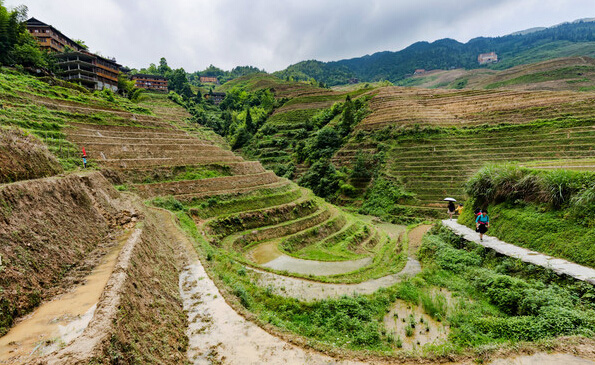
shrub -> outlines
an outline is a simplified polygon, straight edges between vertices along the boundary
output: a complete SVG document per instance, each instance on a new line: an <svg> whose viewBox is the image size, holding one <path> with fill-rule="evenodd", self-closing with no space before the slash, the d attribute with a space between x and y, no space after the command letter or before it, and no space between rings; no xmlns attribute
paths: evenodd
<svg viewBox="0 0 595 365"><path fill-rule="evenodd" d="M329 198L335 195L338 189L339 183L339 178L337 172L334 167L328 159L321 160L314 163L299 181L299 184L310 189L317 195L324 198Z"/></svg>
<svg viewBox="0 0 595 365"><path fill-rule="evenodd" d="M506 275L493 274L483 280L476 281L478 288L484 292L491 302L504 312L510 315L515 315L519 313L520 302L526 295L525 291L529 286L525 281Z"/></svg>
<svg viewBox="0 0 595 365"><path fill-rule="evenodd" d="M180 211L184 210L184 205L179 201L173 197L171 196L167 196L169 197L158 197L154 199L153 198L152 204L158 207L166 209L173 211Z"/></svg>
<svg viewBox="0 0 595 365"><path fill-rule="evenodd" d="M425 262L432 260L442 269L458 272L470 266L477 266L481 264L482 258L477 254L473 252L469 252L462 250L458 250L443 241L440 237L433 235L425 235L422 240L422 245L419 254L421 260Z"/></svg>
<svg viewBox="0 0 595 365"><path fill-rule="evenodd" d="M372 187L366 191L364 202L360 210L360 213L373 215L390 220L391 216L395 215L396 211L396 205L407 201L413 199L414 195L405 191L403 188L393 181L382 178L374 180Z"/></svg>
<svg viewBox="0 0 595 365"><path fill-rule="evenodd" d="M506 201L513 203L522 200L528 202L549 204L555 209L559 209L573 202L580 204L586 203L589 210L595 200L595 174L591 172L580 172L569 170L540 171L521 167L514 164L504 164L502 165L488 165L484 167L468 180L465 187L468 195L481 205L485 205L489 203L498 203Z"/></svg>

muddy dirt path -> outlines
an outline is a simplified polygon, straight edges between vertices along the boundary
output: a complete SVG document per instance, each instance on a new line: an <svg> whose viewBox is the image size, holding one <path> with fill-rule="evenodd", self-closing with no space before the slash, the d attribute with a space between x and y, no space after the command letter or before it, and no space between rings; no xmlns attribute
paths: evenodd
<svg viewBox="0 0 595 365"><path fill-rule="evenodd" d="M131 236L132 229L119 237L118 242L103 259L102 263L93 270L91 274L84 279L84 284L77 287L72 291L43 304L11 329L8 334L0 338L0 364L14 364L29 361L39 356L53 352L68 344L82 333L93 317L97 304L105 286L115 266L119 254L123 246Z"/></svg>
<svg viewBox="0 0 595 365"><path fill-rule="evenodd" d="M227 304L216 286L206 273L189 239L174 223L171 213L158 209L153 210L162 217L163 229L178 242L180 249L187 253L188 264L180 275L179 282L180 291L190 323L187 332L189 339L188 359L195 364L349 364L361 364L353 361L341 361L319 353L301 348L277 338L243 317Z"/></svg>
<svg viewBox="0 0 595 365"><path fill-rule="evenodd" d="M561 365L565 364L572 365L591 365L595 364L594 361L569 354L556 353L552 354L544 353L536 353L538 354L521 356L511 358L497 359L487 363L493 365Z"/></svg>
<svg viewBox="0 0 595 365"><path fill-rule="evenodd" d="M412 229L408 234L408 253L409 257L416 257L424 235L431 229L432 225L421 225Z"/></svg>

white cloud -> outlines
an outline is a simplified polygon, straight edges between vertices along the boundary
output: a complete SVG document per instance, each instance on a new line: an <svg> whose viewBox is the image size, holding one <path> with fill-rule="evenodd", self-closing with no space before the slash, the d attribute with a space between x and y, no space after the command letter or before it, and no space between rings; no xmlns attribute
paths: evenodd
<svg viewBox="0 0 595 365"><path fill-rule="evenodd" d="M274 71L303 60L314 59L329 61L360 56L386 50L397 51L417 41L452 38L465 42L476 36L497 36L537 26L548 26L585 17L595 17L595 3L591 0L457 0L405 0L214 0L97 0L93 1L69 0L6 0L5 5L10 7L22 4L29 6L29 15L54 26L71 38L86 40L92 51L100 51L103 55L116 57L120 63L137 68L159 62L160 57L166 57L171 67L183 67L188 71L202 70L210 64L229 70L235 66L250 65Z"/></svg>

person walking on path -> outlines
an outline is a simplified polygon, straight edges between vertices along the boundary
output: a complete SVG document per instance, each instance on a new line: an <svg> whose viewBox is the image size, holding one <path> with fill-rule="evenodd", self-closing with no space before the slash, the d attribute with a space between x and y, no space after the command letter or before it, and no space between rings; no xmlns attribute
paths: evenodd
<svg viewBox="0 0 595 365"><path fill-rule="evenodd" d="M489 227L489 218L487 210L483 209L485 210L482 210L480 215L477 216L476 221L476 231L479 232L480 236L480 241L483 241L483 234L486 233Z"/></svg>
<svg viewBox="0 0 595 365"><path fill-rule="evenodd" d="M449 214L449 220L452 220L452 218L455 212L455 206L453 202L451 201L449 201L447 213Z"/></svg>

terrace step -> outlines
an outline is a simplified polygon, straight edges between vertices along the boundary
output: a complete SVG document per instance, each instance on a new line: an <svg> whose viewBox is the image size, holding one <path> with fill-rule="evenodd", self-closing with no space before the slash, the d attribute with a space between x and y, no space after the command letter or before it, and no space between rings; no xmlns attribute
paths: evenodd
<svg viewBox="0 0 595 365"><path fill-rule="evenodd" d="M281 224L288 221L301 219L313 214L321 208L312 196L307 195L303 195L296 200L278 205L252 210L245 210L230 214L225 214L208 219L205 225L209 229L209 233L223 238L238 232L252 230L264 227Z"/></svg>
<svg viewBox="0 0 595 365"><path fill-rule="evenodd" d="M97 162L106 167L119 168L126 169L126 168L149 167L181 165L205 165L217 163L240 162L244 159L238 156L225 156L219 157L215 156L211 157L199 157L187 156L189 157L177 158L156 158L134 159L113 159L97 160Z"/></svg>
<svg viewBox="0 0 595 365"><path fill-rule="evenodd" d="M242 161L240 162L227 162L223 163L217 162L210 164L173 164L165 166L147 167L136 167L122 168L120 167L112 168L126 177L129 182L136 176L145 175L167 176L172 175L174 171L189 170L200 168L211 168L215 169L228 168L231 175L247 175L263 173L266 171L258 161Z"/></svg>
<svg viewBox="0 0 595 365"><path fill-rule="evenodd" d="M139 195L145 198L156 196L161 196L174 195L174 196L203 194L203 195L218 191L249 188L278 182L279 178L271 171L258 174L244 175L220 177L197 180L189 180L174 182L147 184L137 184L133 185L138 191Z"/></svg>
<svg viewBox="0 0 595 365"><path fill-rule="evenodd" d="M180 135L189 136L186 132L167 123L161 128L151 127L151 128L139 126L104 125L100 124L93 124L73 122L68 122L69 127L68 130L74 134L93 134L102 135L107 137L112 136L130 136L146 134L159 135L157 134L172 135Z"/></svg>
<svg viewBox="0 0 595 365"><path fill-rule="evenodd" d="M289 236L303 231L327 221L336 215L336 211L331 209L327 206L321 206L317 211L312 214L302 218L281 223L277 225L269 226L255 230L250 230L229 236L224 239L223 245L228 246L232 246L236 249L242 249L245 245L250 243Z"/></svg>
<svg viewBox="0 0 595 365"><path fill-rule="evenodd" d="M284 188L291 184L290 180L279 178L279 181L272 183L245 187L241 187L229 189L225 189L209 191L199 193L179 194L172 196L176 199L182 202L190 202L195 199L199 199L208 197L225 196L239 196L256 192L262 190L270 189L272 190Z"/></svg>
<svg viewBox="0 0 595 365"><path fill-rule="evenodd" d="M183 150L174 150L160 149L158 145L149 147L142 149L137 148L131 151L116 147L107 149L96 149L85 144L86 151L89 158L94 159L112 160L119 159L125 160L134 159L163 158L174 158L182 156L193 157L224 158L232 156L236 156L233 152L221 149L217 147L209 146L206 147L194 144L186 146L187 148Z"/></svg>

